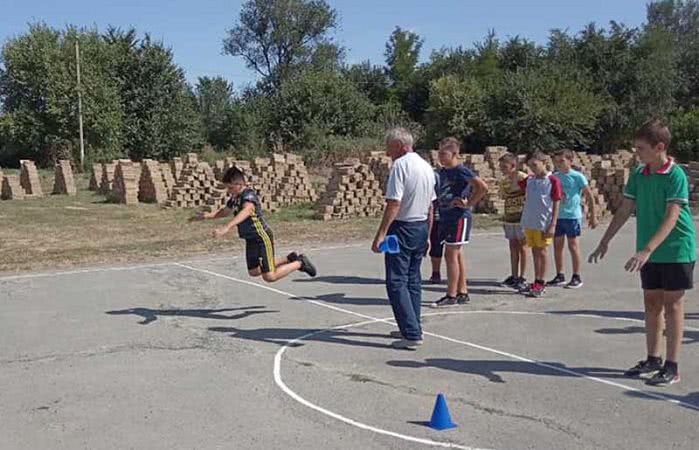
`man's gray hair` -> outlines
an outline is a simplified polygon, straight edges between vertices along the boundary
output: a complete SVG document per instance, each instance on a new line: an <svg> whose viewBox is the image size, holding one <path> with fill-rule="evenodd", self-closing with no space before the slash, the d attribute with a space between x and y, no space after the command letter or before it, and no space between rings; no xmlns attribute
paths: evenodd
<svg viewBox="0 0 699 450"><path fill-rule="evenodd" d="M412 133L407 129L403 127L394 127L385 132L385 144L395 141L399 141L402 145L407 146L412 148L414 144L414 139Z"/></svg>

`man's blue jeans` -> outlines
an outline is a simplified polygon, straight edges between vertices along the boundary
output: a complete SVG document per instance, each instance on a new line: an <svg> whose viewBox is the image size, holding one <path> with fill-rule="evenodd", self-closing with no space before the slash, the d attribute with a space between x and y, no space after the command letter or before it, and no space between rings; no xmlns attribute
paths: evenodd
<svg viewBox="0 0 699 450"><path fill-rule="evenodd" d="M420 320L421 300L421 264L428 238L428 225L427 221L415 222L394 221L387 233L397 235L401 251L397 254L385 254L386 280L386 289L396 322L403 337L410 340L422 339L422 332Z"/></svg>

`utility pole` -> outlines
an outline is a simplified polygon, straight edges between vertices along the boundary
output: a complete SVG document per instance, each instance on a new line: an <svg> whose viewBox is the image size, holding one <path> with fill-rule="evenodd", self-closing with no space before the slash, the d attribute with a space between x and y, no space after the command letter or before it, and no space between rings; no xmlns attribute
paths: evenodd
<svg viewBox="0 0 699 450"><path fill-rule="evenodd" d="M80 65L79 43L77 39L75 42L76 59L77 71L77 81L78 103L79 125L80 147L80 166L84 171L84 160L85 154L84 149L83 128L82 111L81 88Z"/></svg>

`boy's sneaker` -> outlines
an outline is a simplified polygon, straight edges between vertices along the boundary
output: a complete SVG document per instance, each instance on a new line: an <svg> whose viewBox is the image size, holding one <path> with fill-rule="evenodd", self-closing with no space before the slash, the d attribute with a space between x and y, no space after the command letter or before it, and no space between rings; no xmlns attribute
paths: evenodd
<svg viewBox="0 0 699 450"><path fill-rule="evenodd" d="M289 263L297 261L299 258L298 254L296 252L292 252L288 254L286 258Z"/></svg>
<svg viewBox="0 0 699 450"><path fill-rule="evenodd" d="M558 273L553 279L546 283L547 286L560 286L560 285L565 283L565 275L561 273Z"/></svg>
<svg viewBox="0 0 699 450"><path fill-rule="evenodd" d="M542 296L545 292L545 290L544 285L538 282L536 282L531 284L528 291L526 295L533 298L538 298Z"/></svg>
<svg viewBox="0 0 699 450"><path fill-rule="evenodd" d="M399 331L394 330L389 333L389 337L397 339L403 339L403 336L401 332Z"/></svg>
<svg viewBox="0 0 699 450"><path fill-rule="evenodd" d="M640 361L634 366L626 371L623 375L627 377L638 378L646 378L654 375L663 369L662 360L647 360Z"/></svg>
<svg viewBox="0 0 699 450"><path fill-rule="evenodd" d="M518 278L514 276L510 276L507 278L502 282L501 283L502 286L512 288L517 283L518 279Z"/></svg>
<svg viewBox="0 0 699 450"><path fill-rule="evenodd" d="M439 308L450 307L457 306L457 297L451 297L447 295L445 295L445 296L438 300L432 304L432 307Z"/></svg>
<svg viewBox="0 0 699 450"><path fill-rule="evenodd" d="M519 292L522 292L528 289L528 285L525 278L519 277L521 278L517 278L516 283L512 286L511 287L515 290Z"/></svg>
<svg viewBox="0 0 699 450"><path fill-rule="evenodd" d="M311 277L315 277L317 273L315 266L313 265L308 257L302 254L298 256L298 260L301 262L301 267L299 270L307 274Z"/></svg>
<svg viewBox="0 0 699 450"><path fill-rule="evenodd" d="M583 286L583 283L580 276L578 275L573 275L570 282L565 286L565 288L570 289L575 289L579 288Z"/></svg>
<svg viewBox="0 0 699 450"><path fill-rule="evenodd" d="M664 367L649 379L646 382L647 385L656 386L667 386L676 383L680 381L680 377L678 372L674 369L670 369L666 366Z"/></svg>
<svg viewBox="0 0 699 450"><path fill-rule="evenodd" d="M417 350L417 348L423 344L423 340L417 340L401 339L392 343L392 347L396 349L411 350Z"/></svg>
<svg viewBox="0 0 699 450"><path fill-rule="evenodd" d="M468 293L459 293L456 298L457 300L457 304L460 305L464 305L470 302L470 298Z"/></svg>

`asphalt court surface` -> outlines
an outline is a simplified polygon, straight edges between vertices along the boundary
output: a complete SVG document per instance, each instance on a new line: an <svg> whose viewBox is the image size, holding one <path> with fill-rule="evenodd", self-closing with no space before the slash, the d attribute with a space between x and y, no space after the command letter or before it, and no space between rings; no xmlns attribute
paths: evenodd
<svg viewBox="0 0 699 450"><path fill-rule="evenodd" d="M645 355L642 303L638 278L622 271L633 247L633 229L628 224L601 265L584 265L584 289L550 289L542 299L527 299L497 285L509 268L506 242L498 231L474 236L466 251L472 301L468 306L443 310L424 307L425 344L415 353L390 348L391 315L383 283L383 259L370 253L368 242L309 251L320 272L315 280L300 273L272 285L247 277L244 259L238 256L124 267L74 270L70 272L0 278L0 434L3 448L341 448L478 448L501 449L536 448L695 448L699 410L699 313L696 291L687 294L687 328L680 363L682 382L666 388L650 388L638 380L625 379L621 373ZM457 429L439 432L426 427L437 393L444 393ZM424 285L425 305L443 295L445 286ZM602 230L587 231L581 242L586 255L596 243ZM423 266L425 277L430 274L427 260Z"/></svg>

